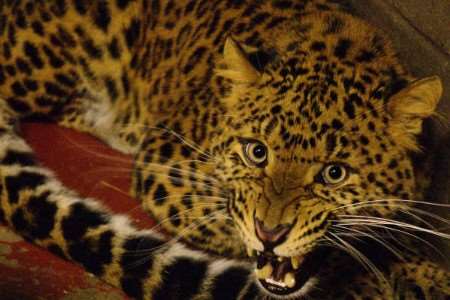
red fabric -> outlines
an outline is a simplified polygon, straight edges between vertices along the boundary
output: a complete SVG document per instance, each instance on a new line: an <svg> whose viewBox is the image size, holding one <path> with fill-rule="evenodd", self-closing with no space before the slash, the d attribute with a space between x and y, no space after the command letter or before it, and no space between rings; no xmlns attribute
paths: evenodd
<svg viewBox="0 0 450 300"><path fill-rule="evenodd" d="M113 211L128 214L139 228L149 228L154 224L140 207L139 202L127 195L130 188L130 170L132 166L132 157L118 153L91 136L51 124L29 123L22 126L22 134L35 151L37 157L42 164L55 172L58 178L67 186L75 190L84 197L93 197L98 199ZM22 240L12 237L6 228L2 226L0 233L0 299L62 299L67 296L71 296L77 299L103 299L111 296L116 297L110 299L126 299L123 293L94 278L88 274L80 267L68 262Z"/></svg>

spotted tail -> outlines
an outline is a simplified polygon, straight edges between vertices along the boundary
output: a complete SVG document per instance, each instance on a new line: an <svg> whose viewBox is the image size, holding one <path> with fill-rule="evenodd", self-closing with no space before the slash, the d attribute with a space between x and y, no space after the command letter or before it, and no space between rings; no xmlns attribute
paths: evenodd
<svg viewBox="0 0 450 300"><path fill-rule="evenodd" d="M0 117L0 219L29 240L67 259L81 264L85 269L113 285L121 288L133 299L257 299L257 290L254 284L248 264L234 260L216 259L202 252L191 250L179 243L169 243L159 234L150 230L138 230L132 227L127 217L112 214L93 199L84 199L62 185L50 171L38 165L29 146L16 134L10 121L1 112Z"/></svg>

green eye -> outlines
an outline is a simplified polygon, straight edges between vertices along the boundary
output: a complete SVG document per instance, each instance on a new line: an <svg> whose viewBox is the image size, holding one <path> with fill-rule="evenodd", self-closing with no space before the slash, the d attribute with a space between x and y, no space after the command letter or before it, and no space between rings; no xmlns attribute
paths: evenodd
<svg viewBox="0 0 450 300"><path fill-rule="evenodd" d="M326 184L335 185L340 183L344 181L347 177L347 171L345 167L341 165L335 164L331 164L324 167L321 173L321 176L323 180Z"/></svg>
<svg viewBox="0 0 450 300"><path fill-rule="evenodd" d="M248 161L258 167L262 167L266 165L268 153L267 148L265 145L260 142L256 141L251 141L253 142L249 142L244 145L244 152L246 157Z"/></svg>

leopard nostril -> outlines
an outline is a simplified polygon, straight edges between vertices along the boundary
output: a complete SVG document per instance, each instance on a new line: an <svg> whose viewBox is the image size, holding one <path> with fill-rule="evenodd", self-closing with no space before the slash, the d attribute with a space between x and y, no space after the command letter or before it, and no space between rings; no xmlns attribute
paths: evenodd
<svg viewBox="0 0 450 300"><path fill-rule="evenodd" d="M255 229L257 237L265 244L269 244L273 247L274 246L281 243L285 238L291 228L291 224L281 224L272 229L268 229L261 220L255 217Z"/></svg>

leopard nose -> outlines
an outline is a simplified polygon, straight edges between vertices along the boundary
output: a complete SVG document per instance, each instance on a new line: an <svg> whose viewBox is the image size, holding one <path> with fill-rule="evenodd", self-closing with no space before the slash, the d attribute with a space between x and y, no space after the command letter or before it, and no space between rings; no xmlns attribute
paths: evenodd
<svg viewBox="0 0 450 300"><path fill-rule="evenodd" d="M255 217L255 229L257 237L262 241L266 249L271 248L281 243L285 240L287 235L291 228L291 224L282 224L278 225L272 229L267 228L262 221Z"/></svg>

